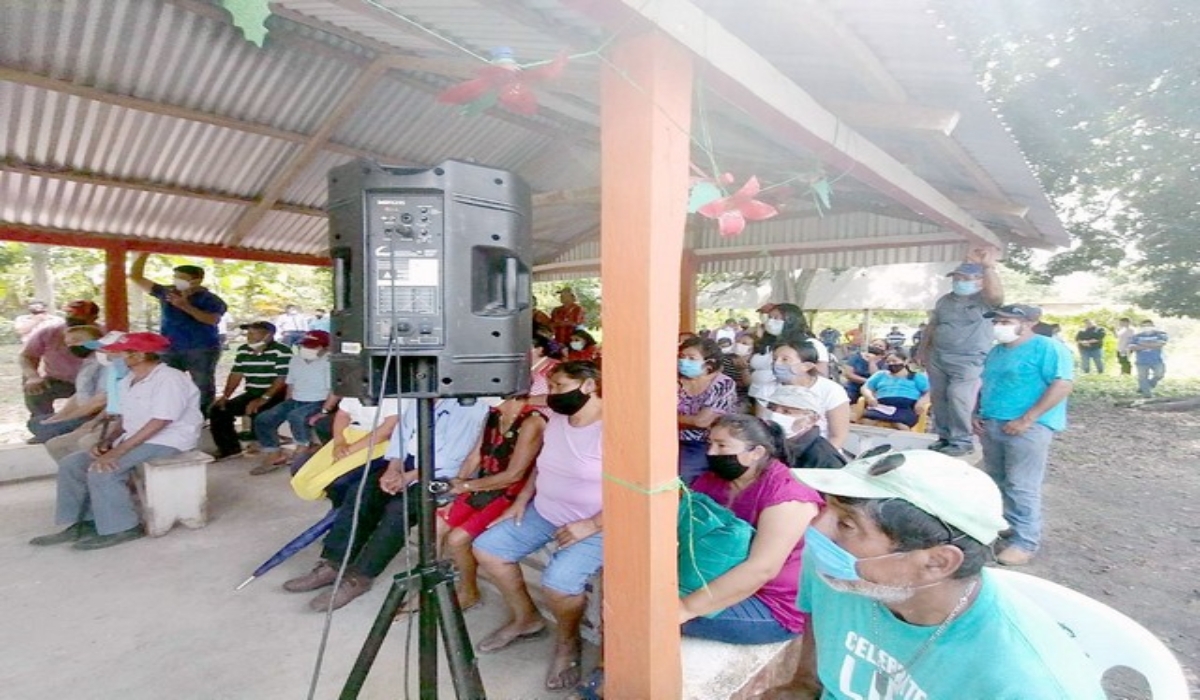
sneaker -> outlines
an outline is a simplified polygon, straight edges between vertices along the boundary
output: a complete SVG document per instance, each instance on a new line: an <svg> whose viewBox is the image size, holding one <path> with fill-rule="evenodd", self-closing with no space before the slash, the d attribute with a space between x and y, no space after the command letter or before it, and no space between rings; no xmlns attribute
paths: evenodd
<svg viewBox="0 0 1200 700"><path fill-rule="evenodd" d="M956 457L960 457L972 454L974 451L974 446L967 446L949 444L935 450L947 456Z"/></svg>
<svg viewBox="0 0 1200 700"><path fill-rule="evenodd" d="M29 544L36 546L47 546L74 542L96 535L95 525L94 521L82 521L71 525L60 532L36 537L30 540Z"/></svg>
<svg viewBox="0 0 1200 700"><path fill-rule="evenodd" d="M329 608L332 600L332 608L335 610L339 609L371 589L373 581L370 577L351 571L347 571L337 589L326 591L309 602L309 608L314 611L322 612Z"/></svg>
<svg viewBox="0 0 1200 700"><path fill-rule="evenodd" d="M1020 566L1028 564L1032 559L1035 554L1019 547L1010 545L1001 551L996 555L996 559L999 564L1011 567Z"/></svg>
<svg viewBox="0 0 1200 700"><path fill-rule="evenodd" d="M81 550L94 550L106 548L139 539L145 536L141 526L136 526L127 530L106 535L96 535L87 539L80 540L73 545L73 548Z"/></svg>
<svg viewBox="0 0 1200 700"><path fill-rule="evenodd" d="M282 586L287 592L310 592L331 585L336 578L337 570L330 562L321 559L308 574L286 581Z"/></svg>
<svg viewBox="0 0 1200 700"><path fill-rule="evenodd" d="M933 443L928 446L927 449L938 451L946 447L950 444L949 441L943 438L939 438Z"/></svg>

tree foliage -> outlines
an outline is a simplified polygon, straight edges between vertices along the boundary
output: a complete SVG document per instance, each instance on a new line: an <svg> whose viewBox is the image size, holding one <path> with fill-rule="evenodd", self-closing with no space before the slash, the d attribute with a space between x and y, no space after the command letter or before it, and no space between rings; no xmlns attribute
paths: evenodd
<svg viewBox="0 0 1200 700"><path fill-rule="evenodd" d="M1081 270L1106 273L1123 266L1140 275L1146 283L1133 302L1164 314L1200 316L1200 234L1200 53L1195 50L1196 35L1200 34L1200 3L1180 0L939 0L939 9L974 56L983 82L1025 151L1071 233L1074 245L1036 272L1047 278Z"/></svg>

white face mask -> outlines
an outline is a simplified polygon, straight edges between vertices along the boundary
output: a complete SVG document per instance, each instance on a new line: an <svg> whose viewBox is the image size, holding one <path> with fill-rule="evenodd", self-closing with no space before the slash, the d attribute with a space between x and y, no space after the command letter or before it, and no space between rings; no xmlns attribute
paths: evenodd
<svg viewBox="0 0 1200 700"><path fill-rule="evenodd" d="M1020 327L1015 325L1003 324L994 324L992 330L993 336L997 342L1004 344L1010 343L1018 339L1020 335Z"/></svg>
<svg viewBox="0 0 1200 700"><path fill-rule="evenodd" d="M747 356L752 353L753 347L750 345L739 343L734 345L734 351L737 356Z"/></svg>
<svg viewBox="0 0 1200 700"><path fill-rule="evenodd" d="M797 419L793 416L773 411L769 411L768 417L770 421L776 423L782 428L783 432L786 437L793 437L796 433L794 427Z"/></svg>
<svg viewBox="0 0 1200 700"><path fill-rule="evenodd" d="M94 356L99 364L106 367L111 365L111 360L108 354L104 352L96 352Z"/></svg>
<svg viewBox="0 0 1200 700"><path fill-rule="evenodd" d="M320 355L320 348L313 348L301 347L298 351L298 356L302 359L311 361L317 359Z"/></svg>
<svg viewBox="0 0 1200 700"><path fill-rule="evenodd" d="M255 351L263 349L266 345L266 343L261 341L260 342L248 343L248 347Z"/></svg>
<svg viewBox="0 0 1200 700"><path fill-rule="evenodd" d="M175 278L173 283L175 288L180 291L186 291L191 288L192 284L189 280L179 278Z"/></svg>
<svg viewBox="0 0 1200 700"><path fill-rule="evenodd" d="M569 344L571 349L578 352L583 350L586 344L582 341L573 341Z"/></svg>
<svg viewBox="0 0 1200 700"><path fill-rule="evenodd" d="M779 335L783 329L784 325L784 321L781 319L768 319L764 324L764 329L768 334L775 335Z"/></svg>

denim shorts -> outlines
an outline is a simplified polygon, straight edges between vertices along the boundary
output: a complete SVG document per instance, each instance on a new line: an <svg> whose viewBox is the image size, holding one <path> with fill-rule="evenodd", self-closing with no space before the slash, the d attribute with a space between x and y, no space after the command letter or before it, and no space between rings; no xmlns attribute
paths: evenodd
<svg viewBox="0 0 1200 700"><path fill-rule="evenodd" d="M486 531L475 540L473 547L508 562L518 562L554 540L554 533L558 528L540 515L531 502L526 511L519 527L511 518ZM578 595L584 592L587 580L600 569L603 563L603 533L597 533L568 547L555 549L542 576L542 586L566 595Z"/></svg>

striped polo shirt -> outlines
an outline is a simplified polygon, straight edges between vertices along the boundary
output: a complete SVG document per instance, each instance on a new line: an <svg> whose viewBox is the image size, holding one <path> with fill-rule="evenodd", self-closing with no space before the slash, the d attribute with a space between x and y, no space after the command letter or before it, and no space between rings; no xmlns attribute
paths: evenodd
<svg viewBox="0 0 1200 700"><path fill-rule="evenodd" d="M292 357L292 352L286 345L272 341L260 352L256 353L246 344L239 346L231 372L241 374L244 378L246 394L261 395L272 385L276 378L287 376L289 363Z"/></svg>

